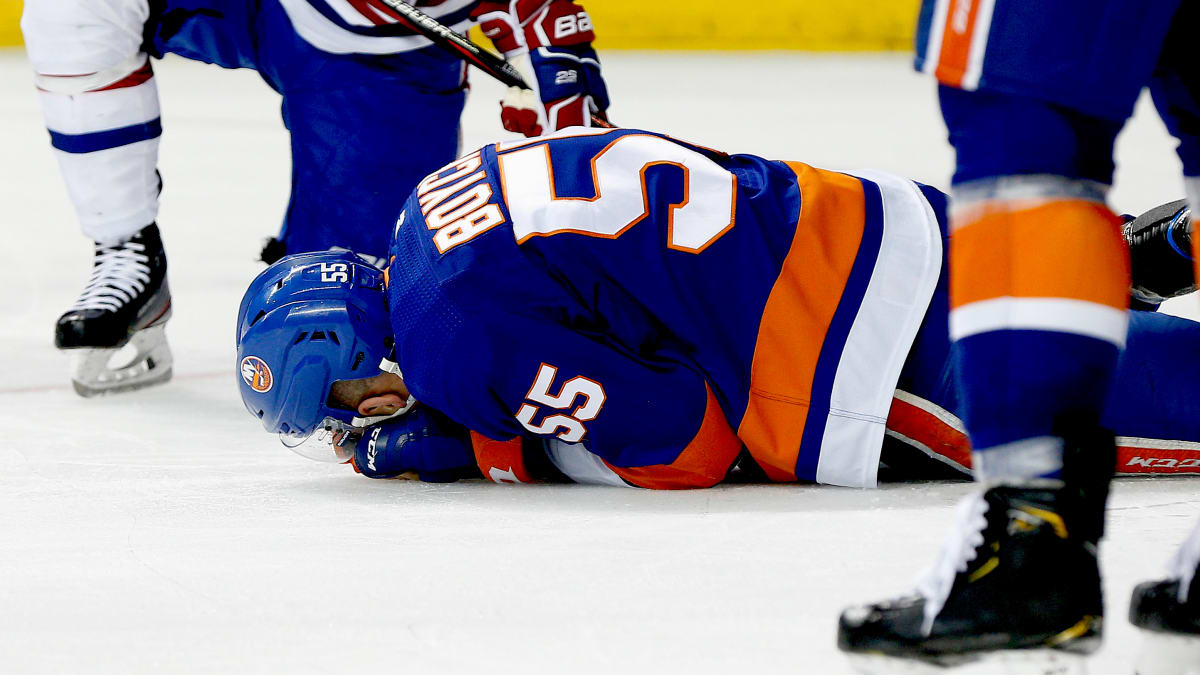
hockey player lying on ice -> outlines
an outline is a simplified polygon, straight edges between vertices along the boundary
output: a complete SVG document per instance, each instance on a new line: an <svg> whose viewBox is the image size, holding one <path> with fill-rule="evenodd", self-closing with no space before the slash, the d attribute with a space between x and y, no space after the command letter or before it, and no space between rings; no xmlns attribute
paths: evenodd
<svg viewBox="0 0 1200 675"><path fill-rule="evenodd" d="M709 487L728 477L875 486L883 448L929 457L965 472L971 455L959 422L960 402L950 369L944 248L946 196L933 188L881 173L842 174L748 155L727 155L651 132L576 128L551 137L488 146L423 179L396 220L389 269L383 273L346 251L286 257L263 272L245 292L237 327L241 395L250 412L305 456L350 462L367 477L416 476L432 482L477 476L504 483L549 479L666 489ZM1200 379L1200 323L1141 310L1134 315L1105 421L1120 437L1119 473L1200 472L1200 422L1191 395ZM1135 295L1154 301L1192 289L1190 262L1175 251L1187 250L1188 214L1172 204L1133 222ZM1095 265L1128 265L1121 257Z"/></svg>

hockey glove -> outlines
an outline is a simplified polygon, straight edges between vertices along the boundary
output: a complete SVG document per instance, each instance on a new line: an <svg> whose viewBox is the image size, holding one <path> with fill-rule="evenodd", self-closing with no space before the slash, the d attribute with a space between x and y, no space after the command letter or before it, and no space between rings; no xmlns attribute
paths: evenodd
<svg viewBox="0 0 1200 675"><path fill-rule="evenodd" d="M405 415L370 427L357 442L351 462L357 471L370 478L391 478L414 473L421 480L427 482L452 482L461 478L478 476L478 470L468 431L444 415L430 408L419 405Z"/></svg>
<svg viewBox="0 0 1200 675"><path fill-rule="evenodd" d="M596 112L601 118L608 105L608 97L596 54L591 45L594 35L589 15L582 7L569 0L519 0L511 12L509 2L484 1L473 11L485 34L511 62L527 53L540 95L512 86L501 103L501 119L505 129L531 137L541 135L546 129L555 130L574 125L590 126L591 115Z"/></svg>
<svg viewBox="0 0 1200 675"><path fill-rule="evenodd" d="M577 125L590 126L590 116L595 113L602 118L610 102L596 53L591 45L594 35L591 19L581 6L565 0L554 0L535 12L524 26L524 35L533 69L537 78L540 97L545 110L545 119L551 131Z"/></svg>
<svg viewBox="0 0 1200 675"><path fill-rule="evenodd" d="M1137 217L1128 219L1124 227L1123 234L1130 248L1132 279L1132 308L1152 311L1165 300L1193 292L1196 288L1191 251L1192 224L1186 199L1158 206Z"/></svg>
<svg viewBox="0 0 1200 675"><path fill-rule="evenodd" d="M471 11L471 17L478 21L484 34L507 60L526 52L522 34L516 17L510 12L510 5L508 1L483 0Z"/></svg>

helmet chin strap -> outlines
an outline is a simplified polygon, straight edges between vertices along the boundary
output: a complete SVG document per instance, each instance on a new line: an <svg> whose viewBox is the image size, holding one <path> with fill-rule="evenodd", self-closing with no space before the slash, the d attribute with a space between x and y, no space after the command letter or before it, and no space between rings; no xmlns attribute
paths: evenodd
<svg viewBox="0 0 1200 675"><path fill-rule="evenodd" d="M387 415L383 415L363 417L357 417L352 418L351 425L357 428L364 428L381 422L390 419L401 416L411 410L417 402L414 397L410 394L403 407L392 413ZM403 376L397 363L386 357L380 361L379 367L382 372L395 374L403 378Z"/></svg>

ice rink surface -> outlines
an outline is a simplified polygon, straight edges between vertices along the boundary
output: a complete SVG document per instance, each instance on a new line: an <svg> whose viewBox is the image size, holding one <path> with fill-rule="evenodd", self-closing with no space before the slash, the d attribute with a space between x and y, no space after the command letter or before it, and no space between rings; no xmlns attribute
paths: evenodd
<svg viewBox="0 0 1200 675"><path fill-rule="evenodd" d="M0 271L0 519L0 672L185 672L844 673L849 669L834 647L836 613L847 603L881 598L905 589L933 556L966 484L899 485L875 491L789 486L749 486L676 493L570 486L433 485L364 479L346 468L309 462L284 449L243 410L235 386L233 330L238 299L261 265L254 261L262 239L276 231L288 190L288 148L277 97L250 72L231 72L175 59L156 64L164 111L162 224L176 311L168 332L176 357L175 379L165 387L104 399L80 400L68 385L67 360L52 348L52 323L80 292L90 266L91 244L80 236L43 129L27 65L20 52L0 52L0 211L5 229ZM852 56L604 53L616 122L657 130L713 147L836 168L880 168L945 187L952 163L930 83L910 71L906 55ZM1092 673L1128 673L1140 639L1123 619L1134 582L1160 573L1173 549L1200 514L1200 480L1120 481L1112 501L1110 536L1104 546L1108 617L1107 644L1091 661ZM1146 103L1120 141L1114 207L1135 213L1183 194L1171 142ZM499 139L497 87L476 73L464 127L464 149Z"/></svg>

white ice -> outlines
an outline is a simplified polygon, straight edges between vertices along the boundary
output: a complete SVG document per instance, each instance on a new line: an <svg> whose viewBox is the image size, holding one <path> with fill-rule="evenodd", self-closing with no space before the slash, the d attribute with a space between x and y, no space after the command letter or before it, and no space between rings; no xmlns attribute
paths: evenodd
<svg viewBox="0 0 1200 675"><path fill-rule="evenodd" d="M167 386L115 397L83 401L68 386L67 359L52 348L52 324L83 286L90 263L90 244L79 234L47 142L26 62L20 52L0 53L0 203L4 231L0 262L0 508L0 672L592 672L847 672L833 642L839 608L905 590L935 552L966 484L902 485L876 491L786 486L729 487L683 494L568 486L433 485L364 479L344 467L309 462L284 449L243 410L235 386L233 331L237 301L260 265L254 261L262 238L276 231L288 191L288 149L277 97L250 72L231 72L170 58L157 66L164 113L162 229L169 253L175 316L167 329L176 355L176 378ZM721 148L837 168L879 167L944 187L952 164L930 82L909 71L907 55L855 56L612 53L603 55L616 120ZM1123 618L1134 582L1161 574L1172 550L1200 514L1200 480L1124 480L1115 489L1106 546L1107 644L1091 661L1093 673L1127 673L1140 639ZM1172 144L1146 104L1120 142L1121 173L1111 202L1133 214L1183 194ZM464 148L498 139L498 86L474 74Z"/></svg>

